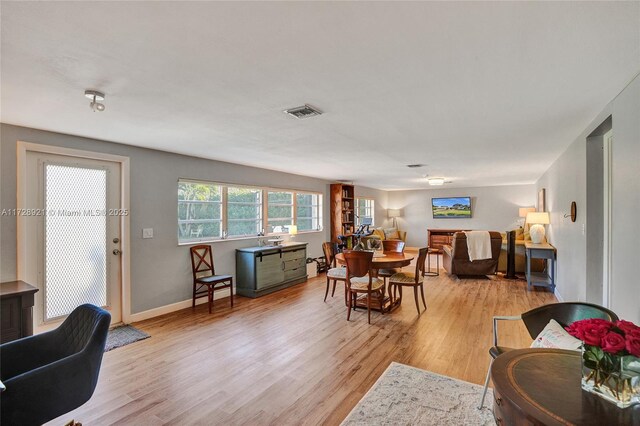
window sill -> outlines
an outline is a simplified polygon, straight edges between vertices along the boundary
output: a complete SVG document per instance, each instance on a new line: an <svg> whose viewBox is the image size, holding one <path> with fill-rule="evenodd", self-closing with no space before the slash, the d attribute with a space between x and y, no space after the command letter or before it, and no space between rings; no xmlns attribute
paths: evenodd
<svg viewBox="0 0 640 426"><path fill-rule="evenodd" d="M260 237L256 236L238 237L222 239L201 240L195 241L178 242L178 246L189 246L201 244L208 244L215 243L230 242L246 240L256 240L256 243L259 238L274 238L280 236L287 236L290 234L272 234ZM324 230L317 231L301 231L296 234L296 237L301 235L319 233L324 232Z"/></svg>

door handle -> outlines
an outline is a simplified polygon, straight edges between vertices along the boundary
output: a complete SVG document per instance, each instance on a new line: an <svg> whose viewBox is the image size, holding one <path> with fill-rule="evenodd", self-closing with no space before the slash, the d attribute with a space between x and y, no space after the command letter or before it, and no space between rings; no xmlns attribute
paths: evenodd
<svg viewBox="0 0 640 426"><path fill-rule="evenodd" d="M115 249L111 252L115 255L121 255L122 253L122 251L118 249Z"/></svg>

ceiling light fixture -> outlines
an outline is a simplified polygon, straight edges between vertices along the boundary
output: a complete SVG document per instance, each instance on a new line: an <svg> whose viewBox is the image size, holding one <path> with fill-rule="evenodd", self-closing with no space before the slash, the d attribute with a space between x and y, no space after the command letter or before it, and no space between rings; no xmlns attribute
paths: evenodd
<svg viewBox="0 0 640 426"><path fill-rule="evenodd" d="M85 97L89 98L91 101L89 105L91 109L95 112L100 110L100 112L105 110L105 105L99 101L104 101L105 97L105 94L101 92L93 90L85 90Z"/></svg>
<svg viewBox="0 0 640 426"><path fill-rule="evenodd" d="M444 178L429 178L428 181L429 185L434 186L440 186L444 184L445 182Z"/></svg>

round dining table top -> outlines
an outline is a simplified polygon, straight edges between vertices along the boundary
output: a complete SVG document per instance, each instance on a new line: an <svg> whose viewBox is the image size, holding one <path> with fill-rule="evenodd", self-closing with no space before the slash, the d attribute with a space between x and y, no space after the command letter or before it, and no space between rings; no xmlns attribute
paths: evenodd
<svg viewBox="0 0 640 426"><path fill-rule="evenodd" d="M414 258L413 255L405 253L385 252L381 253L375 252L372 261L372 269L379 269L398 268L408 266ZM343 253L339 253L335 255L337 263L344 265L346 264Z"/></svg>
<svg viewBox="0 0 640 426"><path fill-rule="evenodd" d="M494 402L500 407L504 414L493 414L497 416L506 415L512 419L503 423L512 424L576 425L640 425L640 404L622 409L598 396L583 390L581 386L582 369L580 352L545 348L528 348L508 351L496 358L491 367L491 376L494 387Z"/></svg>

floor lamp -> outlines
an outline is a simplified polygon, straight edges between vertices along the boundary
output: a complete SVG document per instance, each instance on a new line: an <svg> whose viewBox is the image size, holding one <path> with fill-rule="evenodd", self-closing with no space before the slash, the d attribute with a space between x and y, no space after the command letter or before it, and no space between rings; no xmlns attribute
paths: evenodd
<svg viewBox="0 0 640 426"><path fill-rule="evenodd" d="M400 217L400 209L388 209L387 212L388 217L393 219L393 224L394 228L397 228L397 223L396 218L399 217Z"/></svg>

